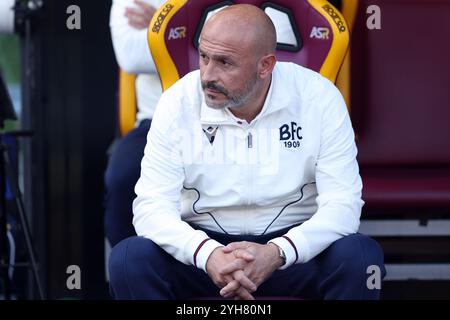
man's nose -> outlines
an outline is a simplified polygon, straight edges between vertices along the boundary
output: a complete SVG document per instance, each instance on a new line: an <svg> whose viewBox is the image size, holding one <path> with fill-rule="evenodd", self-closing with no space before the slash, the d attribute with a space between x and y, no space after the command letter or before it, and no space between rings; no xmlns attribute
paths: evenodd
<svg viewBox="0 0 450 320"><path fill-rule="evenodd" d="M207 83L210 82L217 82L218 78L217 75L218 75L216 66L215 65L211 60L208 64L203 66L203 68L202 81Z"/></svg>

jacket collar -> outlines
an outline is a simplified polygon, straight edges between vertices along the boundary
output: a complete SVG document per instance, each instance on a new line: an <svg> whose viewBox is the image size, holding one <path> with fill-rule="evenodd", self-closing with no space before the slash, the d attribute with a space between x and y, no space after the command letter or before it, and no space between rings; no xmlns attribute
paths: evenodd
<svg viewBox="0 0 450 320"><path fill-rule="evenodd" d="M261 111L253 121L265 117L272 113L288 106L290 101L288 87L285 82L283 82L277 63L272 74L272 80L265 102ZM203 124L217 125L236 124L236 119L229 113L231 112L221 109L214 109L207 106L205 101L203 92L201 92L201 99L200 122Z"/></svg>

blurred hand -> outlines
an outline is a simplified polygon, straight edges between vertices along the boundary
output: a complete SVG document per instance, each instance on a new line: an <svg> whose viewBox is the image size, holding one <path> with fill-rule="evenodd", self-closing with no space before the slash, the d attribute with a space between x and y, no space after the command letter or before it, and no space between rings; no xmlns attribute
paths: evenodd
<svg viewBox="0 0 450 320"><path fill-rule="evenodd" d="M139 30L143 29L147 29L153 16L157 9L140 0L135 0L134 2L137 7L127 7L125 10L125 15L128 19L129 25Z"/></svg>
<svg viewBox="0 0 450 320"><path fill-rule="evenodd" d="M238 258L232 253L224 253L222 248L218 247L212 252L207 261L206 266L207 273L215 284L220 288L228 286L234 290L229 289L230 293L227 297L234 297L245 300L254 300L254 297L250 294L256 290L255 284L251 281L248 278L241 269L225 273L223 271L225 266L229 265L236 261L238 266L244 266L249 262L253 261L254 257L250 253L242 252Z"/></svg>

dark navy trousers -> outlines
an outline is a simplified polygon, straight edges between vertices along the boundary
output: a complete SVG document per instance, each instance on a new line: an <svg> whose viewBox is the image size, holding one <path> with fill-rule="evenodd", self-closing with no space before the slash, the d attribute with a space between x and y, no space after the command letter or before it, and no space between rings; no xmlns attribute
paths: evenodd
<svg viewBox="0 0 450 320"><path fill-rule="evenodd" d="M336 241L315 258L306 263L300 264L295 264L284 270L276 270L270 278L260 285L254 296L259 298L270 297L297 297L307 299L379 299L381 290L367 285L369 277L373 275L372 271L368 272L368 267L374 265L380 270L380 279L384 278L385 273L383 251L376 241L359 233L346 236ZM219 289L204 271L193 266L181 263L168 254L152 241L146 238L134 236L122 241L112 249L109 264L111 294L116 299L150 299L155 300L178 299L187 299L219 297ZM231 236L204 230L212 238L223 244L236 241L249 241L263 243L287 232L284 230L263 236Z"/></svg>
<svg viewBox="0 0 450 320"><path fill-rule="evenodd" d="M104 201L105 211L104 223L106 236L112 246L115 246L120 241L136 234L132 222L132 202L136 196L134 190L135 185L140 175L140 167L146 143L146 138L151 124L151 120L143 120L138 127L132 130L115 144L111 155L109 159L105 175L105 197Z"/></svg>

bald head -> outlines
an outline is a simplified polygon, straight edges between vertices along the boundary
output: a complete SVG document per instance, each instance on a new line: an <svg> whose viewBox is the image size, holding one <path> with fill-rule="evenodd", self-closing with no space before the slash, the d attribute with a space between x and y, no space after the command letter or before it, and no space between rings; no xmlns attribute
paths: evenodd
<svg viewBox="0 0 450 320"><path fill-rule="evenodd" d="M273 23L267 14L256 6L245 4L239 4L230 6L220 11L207 21L202 31L202 35L213 37L218 35L222 36L226 33L230 41L234 41L238 42L243 46L249 46L249 50L257 55L258 57L269 54L274 53L276 48L276 31Z"/></svg>
<svg viewBox="0 0 450 320"><path fill-rule="evenodd" d="M261 110L271 82L271 75L276 63L275 49L276 45L276 36L275 29L271 20L263 11L254 6L241 4L227 7L214 15L205 25L202 31L199 46L199 59L200 75L206 104L212 108L219 109L228 108L236 116L250 123Z"/></svg>

